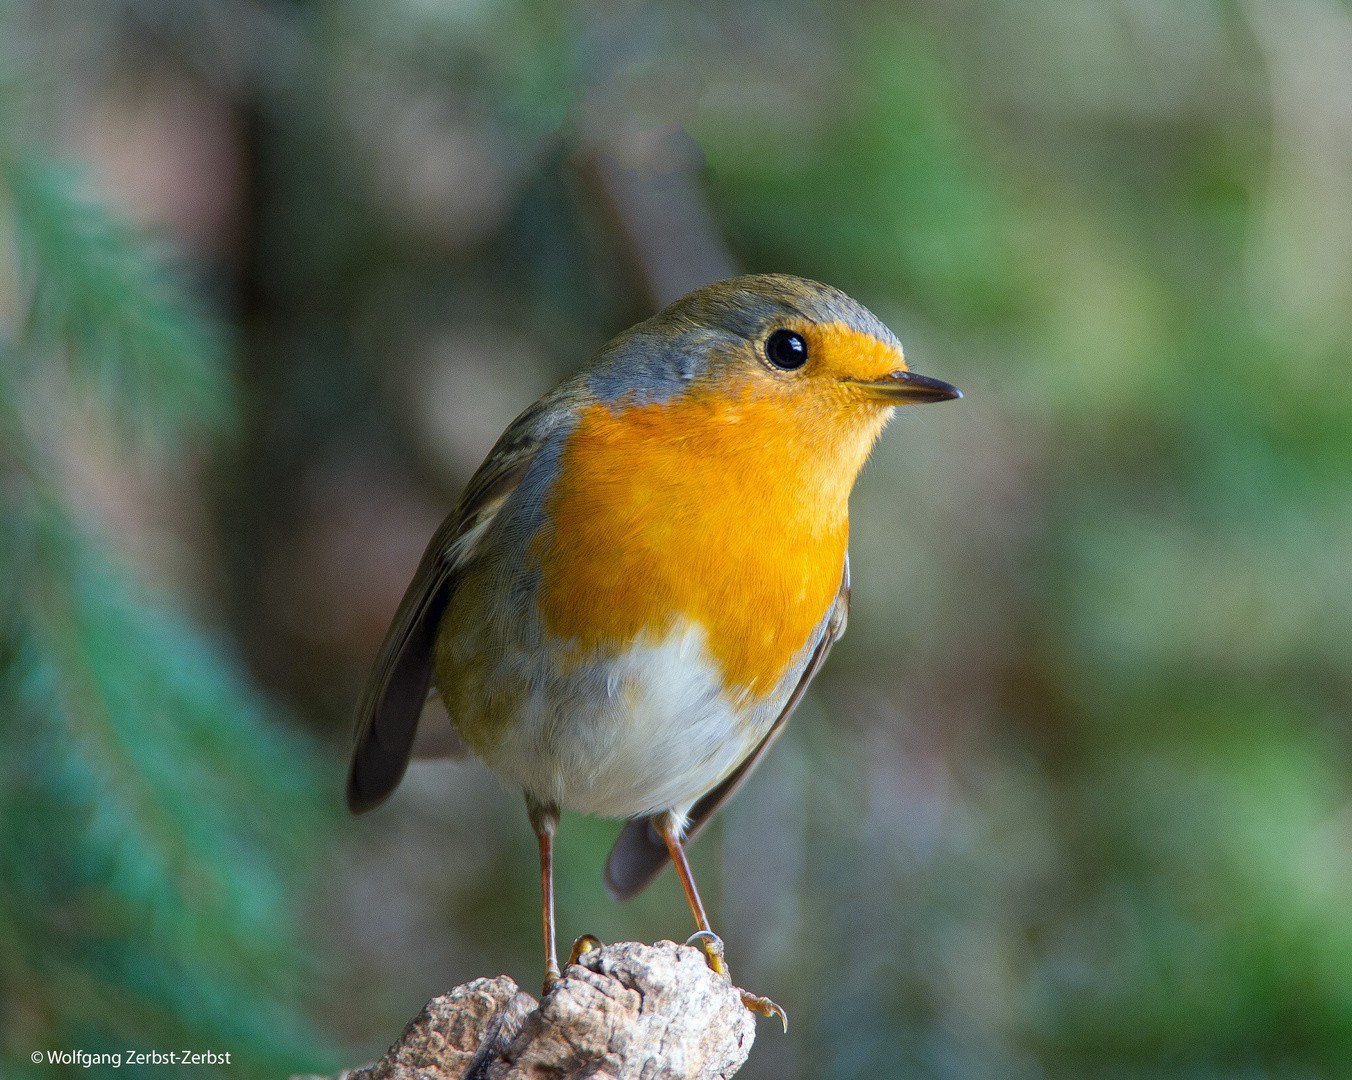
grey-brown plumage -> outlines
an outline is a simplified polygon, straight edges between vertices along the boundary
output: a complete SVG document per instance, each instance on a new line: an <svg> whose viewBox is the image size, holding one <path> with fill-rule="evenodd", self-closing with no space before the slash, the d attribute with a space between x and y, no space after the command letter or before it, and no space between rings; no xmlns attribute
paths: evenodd
<svg viewBox="0 0 1352 1080"><path fill-rule="evenodd" d="M436 633L442 613L454 592L457 574L475 558L474 541L493 520L511 494L519 487L546 438L568 417L567 403L577 390L568 382L526 410L505 432L469 483L457 506L430 541L390 626L358 706L347 786L347 803L352 813L361 814L379 805L395 790L407 769L420 716L432 684Z"/></svg>

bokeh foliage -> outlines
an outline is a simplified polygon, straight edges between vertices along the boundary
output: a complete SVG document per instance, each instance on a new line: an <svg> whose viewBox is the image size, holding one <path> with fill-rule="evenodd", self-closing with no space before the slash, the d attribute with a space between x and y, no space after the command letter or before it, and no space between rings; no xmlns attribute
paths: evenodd
<svg viewBox="0 0 1352 1080"><path fill-rule="evenodd" d="M193 304L161 254L82 192L69 174L12 145L0 160L9 228L17 250L16 319L6 329L0 375L2 625L0 631L0 1064L6 1076L59 1076L62 1067L30 1061L31 1052L228 1051L239 1075L272 1075L326 1061L324 1046L298 1005L309 965L297 931L297 890L323 828L313 745L287 728L242 675L231 648L137 578L68 504L62 461L77 425L111 424L122 455L173 455L235 418L233 379L221 333ZM122 1065L132 1076L163 1072L163 1067Z"/></svg>
<svg viewBox="0 0 1352 1080"><path fill-rule="evenodd" d="M704 152L701 188L731 252L746 269L801 272L849 289L899 330L915 368L959 383L965 402L893 425L854 498L852 627L780 748L694 853L740 979L788 1005L795 1026L787 1040L763 1030L747 1076L1343 1076L1352 1064L1352 790L1347 721L1352 695L1352 363L1351 13L1341 0L1039 0L927 3L366 3L337 0L210 9L163 0L127 7L154 45L233 101L247 120L251 222L237 288L245 431L216 499L233 627L253 670L339 747L363 669L362 651L280 587L277 565L320 564L296 538L340 529L324 498L380 507L401 484L443 508L474 463L440 456L418 402L455 406L459 425L529 398L646 310L639 275L592 188L588 156L616 132L685 128ZM529 989L538 977L531 839L516 799L462 764L417 766L391 806L346 831L326 919L335 957L362 972L366 996L332 990L341 1034L374 1051L437 988L505 967ZM158 270L48 172L10 172L20 247L40 288L9 348L17 375L62 355L70 384L94 387L137 432L229 415L216 345L164 298ZM147 661L108 666L93 647L116 617L153 638L134 592L99 585L108 564L22 466L6 549L33 571L5 577L14 599L13 700L68 681L138 717L201 716L174 759L230 761L214 776L222 806L312 799L304 750L283 770L247 766L282 737L237 683L205 700ZM566 819L559 845L562 934L679 938L689 928L670 880L626 910L608 904L598 879L611 825ZM144 828L135 798L117 823L60 802L66 825L34 842L72 856L68 872L120 897L103 844ZM173 809L168 743L143 769L194 859L240 829L274 852L294 842L248 814L199 837L210 808ZM315 604L381 569L349 539L334 574L298 595ZM132 939L71 937L67 971L92 971ZM211 860L222 896L273 870ZM40 462L38 451L15 405L9 462ZM31 921L9 935L5 964L42 937ZM137 709L109 681L125 667L136 671ZM392 544L399 515L385 513L372 534ZM219 725L242 744L199 745ZM299 630L274 613L278 605L310 616ZM121 1031L112 1003L89 1020ZM41 677L37 641L60 672ZM255 895L281 900L282 876ZM250 966L281 978L289 963Z"/></svg>

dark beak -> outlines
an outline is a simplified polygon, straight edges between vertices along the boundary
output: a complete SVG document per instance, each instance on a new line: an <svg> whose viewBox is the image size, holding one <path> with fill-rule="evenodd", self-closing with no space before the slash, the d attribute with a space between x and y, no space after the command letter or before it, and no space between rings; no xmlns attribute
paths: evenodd
<svg viewBox="0 0 1352 1080"><path fill-rule="evenodd" d="M898 371L890 374L881 379L870 381L851 381L851 385L867 391L871 397L879 401L893 404L908 403L929 403L959 399L963 396L959 390L946 382L907 371Z"/></svg>

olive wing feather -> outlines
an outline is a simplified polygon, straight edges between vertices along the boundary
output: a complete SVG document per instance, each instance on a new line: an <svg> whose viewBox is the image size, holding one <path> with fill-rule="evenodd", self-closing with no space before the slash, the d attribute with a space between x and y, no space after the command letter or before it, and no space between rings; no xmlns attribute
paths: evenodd
<svg viewBox="0 0 1352 1080"><path fill-rule="evenodd" d="M384 640L358 705L354 733L354 748L348 775L347 802L352 813L362 813L382 803L400 783L409 762L420 716L432 684L436 634L441 616L454 594L462 570L474 560L480 540L518 486L543 445L569 413L569 390L567 383L533 405L509 426L470 482L455 509L441 525L427 547Z"/></svg>
<svg viewBox="0 0 1352 1080"><path fill-rule="evenodd" d="M843 634L846 626L850 595L849 561L847 553L840 587L825 626L809 659L787 702L763 739L729 776L702 797L691 810L684 841L691 841L743 784L781 733L835 643ZM652 826L650 816L631 820L623 827L610 852L605 870L605 885L614 900L628 900L642 892L657 876L669 861L669 854L664 841Z"/></svg>

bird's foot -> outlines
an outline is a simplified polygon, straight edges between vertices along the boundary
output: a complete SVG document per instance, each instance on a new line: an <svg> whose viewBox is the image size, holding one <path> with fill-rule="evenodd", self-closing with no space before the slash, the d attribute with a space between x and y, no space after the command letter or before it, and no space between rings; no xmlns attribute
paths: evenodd
<svg viewBox="0 0 1352 1080"><path fill-rule="evenodd" d="M785 1034L788 1029L788 1021L786 1012L780 1005L767 997L754 994L744 989L739 989L742 1003L748 1010L759 1013L767 1017L777 1016L781 1021Z"/></svg>
<svg viewBox="0 0 1352 1080"><path fill-rule="evenodd" d="M731 981L730 973L725 957L724 945L720 938L710 931L699 931L687 940L686 945L700 949L705 955L710 968L716 973ZM744 1007L767 1017L778 1016L786 1033L788 1026L787 1014L784 1009L769 998L754 994L746 990L738 988Z"/></svg>
<svg viewBox="0 0 1352 1080"><path fill-rule="evenodd" d="M723 941L711 931L701 930L691 936L685 944L699 949L705 954L708 965L715 973L730 979L730 973L726 962Z"/></svg>
<svg viewBox="0 0 1352 1080"><path fill-rule="evenodd" d="M602 942L593 935L585 934L576 939L571 950L565 967L576 963L581 956L602 947Z"/></svg>
<svg viewBox="0 0 1352 1080"><path fill-rule="evenodd" d="M602 947L601 940L590 934L581 936L575 940L564 968L575 963L581 955ZM550 961L547 965L543 989L543 994L547 996L561 979L561 973L555 961Z"/></svg>

